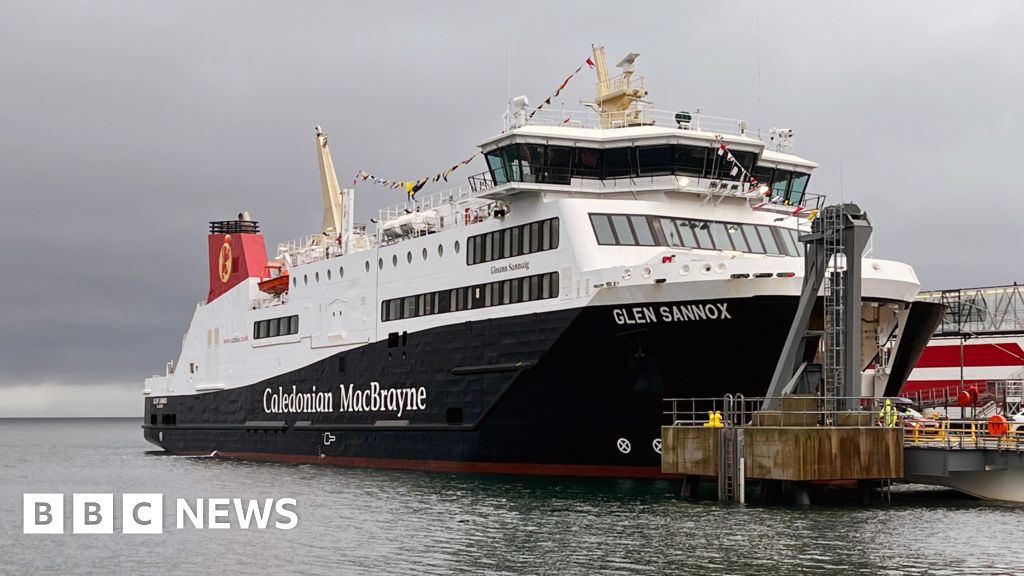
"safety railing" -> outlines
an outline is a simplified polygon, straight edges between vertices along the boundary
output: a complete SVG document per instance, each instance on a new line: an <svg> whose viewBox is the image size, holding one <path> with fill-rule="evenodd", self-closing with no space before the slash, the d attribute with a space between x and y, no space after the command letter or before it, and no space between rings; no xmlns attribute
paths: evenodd
<svg viewBox="0 0 1024 576"><path fill-rule="evenodd" d="M668 408L664 413L674 426L694 426L717 427L758 425L765 426L815 426L860 427L867 425L886 425L885 417L882 411L884 399L869 397L830 397L827 404L824 398L809 396L788 396L773 398L782 409L769 411L761 411L768 397L746 397L741 394L728 394L722 397L694 398L665 398ZM851 417L836 415L841 413L830 407L836 403L854 407Z"/></svg>
<svg viewBox="0 0 1024 576"><path fill-rule="evenodd" d="M285 261L288 266L295 266L307 264L342 255L344 250L337 237L330 237L323 234L312 234L277 244L277 258Z"/></svg>
<svg viewBox="0 0 1024 576"><path fill-rule="evenodd" d="M413 199L379 210L378 215L378 222L383 223L413 212L433 210L450 206L476 197L477 192L467 185L463 185L430 194L430 195Z"/></svg>
<svg viewBox="0 0 1024 576"><path fill-rule="evenodd" d="M924 409L941 409L944 413L949 414L950 409L976 409L993 403L1006 413L1011 415L1020 412L1022 408L1022 393L1024 393L1024 380L991 380L980 383L966 383L927 388L915 391L907 395L913 404Z"/></svg>
<svg viewBox="0 0 1024 576"><path fill-rule="evenodd" d="M757 200L752 201L752 206L755 210L768 211L784 214L788 214L796 216L807 217L811 215L812 211L817 215L825 205L826 199L824 195L809 193L804 193L799 202L794 203L787 201L772 201L764 196L764 191L756 188L754 196Z"/></svg>
<svg viewBox="0 0 1024 576"><path fill-rule="evenodd" d="M1024 423L996 415L986 420L972 419L948 419L944 418L926 419L901 419L900 424L905 430L905 446L910 447L952 450L991 450L1024 452Z"/></svg>
<svg viewBox="0 0 1024 576"><path fill-rule="evenodd" d="M520 174L508 181L495 183L490 172L483 172L469 177L469 186L478 194L503 186L522 188L554 186L542 189L559 191L596 193L607 192L667 191L685 191L697 194L720 197L739 197L751 201L761 196L748 183L737 180L701 177L682 174L633 175L611 176L601 178L591 175L582 175L577 169L571 172L547 170L541 173L531 174ZM791 213L796 206L788 208Z"/></svg>
<svg viewBox="0 0 1024 576"><path fill-rule="evenodd" d="M792 427L815 427L824 426L840 428L863 427L902 428L905 447L936 448L951 450L1007 450L1024 452L1024 417L1006 416L1000 413L978 418L950 418L936 414L930 417L923 417L915 411L905 411L908 400L900 398L848 397L827 399L838 404L854 407L848 411L835 411L822 397L793 395L776 398L781 409L766 411L760 410L767 398L728 394L722 397L694 398L665 398L668 408L664 413L673 426L719 428L743 426Z"/></svg>
<svg viewBox="0 0 1024 576"><path fill-rule="evenodd" d="M532 117L527 113L519 116L513 115L506 117L505 132L523 126L559 126L580 128L615 129L636 125L650 125L727 135L744 136L748 135L748 129L745 121L729 118L706 115L698 111L694 112L658 110L643 105L625 112L610 112L602 113L592 109L578 110L555 109L550 108L534 111Z"/></svg>

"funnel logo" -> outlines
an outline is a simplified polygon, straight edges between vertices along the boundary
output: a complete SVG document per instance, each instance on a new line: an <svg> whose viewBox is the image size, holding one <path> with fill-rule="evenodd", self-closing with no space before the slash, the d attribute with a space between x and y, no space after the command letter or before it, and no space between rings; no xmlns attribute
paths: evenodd
<svg viewBox="0 0 1024 576"><path fill-rule="evenodd" d="M225 241L220 250L218 264L220 280L225 283L227 282L232 272L232 251L230 243L230 237L226 235Z"/></svg>

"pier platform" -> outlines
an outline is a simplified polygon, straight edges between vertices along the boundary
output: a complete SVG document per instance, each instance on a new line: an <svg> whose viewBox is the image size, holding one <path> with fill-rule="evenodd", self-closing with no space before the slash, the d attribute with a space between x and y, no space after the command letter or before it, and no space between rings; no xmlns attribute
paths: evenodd
<svg viewBox="0 0 1024 576"><path fill-rule="evenodd" d="M990 429L981 421L946 421L927 428L894 418L887 423L879 407L881 399L857 398L862 410L837 411L818 397L790 395L780 399L780 410L762 411L756 408L764 404L763 398L669 399L673 424L662 428L662 472L684 478L684 494L693 495L701 478L716 480L719 500L745 503L747 480L784 482L798 503L809 503L807 484L819 482L846 482L866 486L900 481L947 486L981 498L1024 502L1024 430Z"/></svg>

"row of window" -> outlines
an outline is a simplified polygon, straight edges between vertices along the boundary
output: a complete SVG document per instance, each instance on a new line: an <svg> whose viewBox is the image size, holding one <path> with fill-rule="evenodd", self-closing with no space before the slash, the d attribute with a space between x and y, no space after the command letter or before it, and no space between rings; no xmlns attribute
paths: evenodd
<svg viewBox="0 0 1024 576"><path fill-rule="evenodd" d="M388 321L502 305L513 304L558 297L559 279L557 272L547 273L434 292L392 299L382 302L381 321Z"/></svg>
<svg viewBox="0 0 1024 576"><path fill-rule="evenodd" d="M810 174L789 171L779 168L773 168L761 166L756 166L752 174L759 182L767 185L771 188L772 196L778 197L794 205L801 204L809 180Z"/></svg>
<svg viewBox="0 0 1024 576"><path fill-rule="evenodd" d="M559 248L559 221L557 217L546 220L525 224L471 237L467 241L467 265L471 265L488 262L504 258L514 257Z"/></svg>
<svg viewBox="0 0 1024 576"><path fill-rule="evenodd" d="M756 224L683 219L646 215L602 214L589 214L599 244L625 246L664 246L736 251L749 253L790 256L803 256L803 245L798 239L798 232L794 229Z"/></svg>
<svg viewBox="0 0 1024 576"><path fill-rule="evenodd" d="M260 339L280 336L298 334L299 318L297 314L291 316L262 320L254 322L253 339Z"/></svg>
<svg viewBox="0 0 1024 576"><path fill-rule="evenodd" d="M733 156L742 169L736 169L724 154L719 155L719 145L697 146L680 144L604 149L533 144L513 144L485 153L492 180L498 185L510 182L530 182L556 184L569 184L572 178L604 179L677 174L716 179L741 180L743 171L750 174L757 159L756 152L732 151Z"/></svg>

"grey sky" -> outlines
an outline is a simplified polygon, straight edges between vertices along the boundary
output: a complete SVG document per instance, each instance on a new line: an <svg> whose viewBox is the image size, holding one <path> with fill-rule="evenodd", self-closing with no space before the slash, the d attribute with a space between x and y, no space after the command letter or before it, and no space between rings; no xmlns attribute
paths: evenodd
<svg viewBox="0 0 1024 576"><path fill-rule="evenodd" d="M205 223L247 209L260 221L270 245L315 231L321 220L312 128L319 123L328 132L341 179L362 167L389 178L413 178L436 172L471 153L477 143L499 131L512 53L512 92L541 102L589 53L591 42L605 44L611 63L630 50L643 53L638 63L656 106L745 119L754 127L786 126L796 130L795 152L821 163L811 189L839 201L841 164L843 196L867 208L876 226L875 255L912 263L926 289L997 284L1023 280L1019 135L1024 134L1023 4L1016 2L764 2L636 3L636 9L622 3L320 2L0 2L0 268L7 278L0 284L0 416L81 413L128 414L141 412L140 381L177 355L194 304L206 295ZM361 184L356 201L360 221L403 199L403 193ZM586 68L561 98L570 109L592 92L593 73ZM458 181L484 168L479 161L457 173Z"/></svg>

